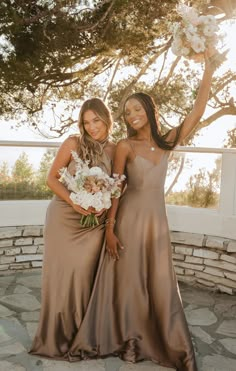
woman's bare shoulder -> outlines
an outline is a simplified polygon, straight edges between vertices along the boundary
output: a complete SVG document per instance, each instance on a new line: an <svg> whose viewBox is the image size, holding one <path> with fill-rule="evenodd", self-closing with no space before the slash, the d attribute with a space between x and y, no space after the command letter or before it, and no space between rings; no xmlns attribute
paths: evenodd
<svg viewBox="0 0 236 371"><path fill-rule="evenodd" d="M70 136L69 136L62 142L58 150L58 154L63 155L67 153L71 153L71 151L77 151L78 149L78 139L76 137Z"/></svg>
<svg viewBox="0 0 236 371"><path fill-rule="evenodd" d="M109 140L107 144L107 148L108 147L114 150L116 146L116 145L113 141Z"/></svg>
<svg viewBox="0 0 236 371"><path fill-rule="evenodd" d="M78 134L71 134L73 135L68 135L70 136L66 139L73 141L77 143L80 141L80 135Z"/></svg>
<svg viewBox="0 0 236 371"><path fill-rule="evenodd" d="M121 139L117 144L118 147L119 145L119 148L124 149L129 149L130 147L129 139L127 138L123 138L125 139Z"/></svg>
<svg viewBox="0 0 236 371"><path fill-rule="evenodd" d="M126 138L124 139L122 139L117 143L116 148L116 153L123 156L127 158L127 156L128 158L131 152L131 147L128 139Z"/></svg>
<svg viewBox="0 0 236 371"><path fill-rule="evenodd" d="M80 141L80 136L78 135L70 135L68 138L67 137L63 143L67 146L70 147L72 147L72 149L77 149L79 145Z"/></svg>

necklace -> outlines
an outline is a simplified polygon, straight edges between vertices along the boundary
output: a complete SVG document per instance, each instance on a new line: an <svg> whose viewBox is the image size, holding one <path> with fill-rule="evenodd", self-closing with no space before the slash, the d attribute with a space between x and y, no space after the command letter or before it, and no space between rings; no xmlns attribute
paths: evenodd
<svg viewBox="0 0 236 371"><path fill-rule="evenodd" d="M151 145L150 141L148 144L146 144L148 147L150 151L154 152L156 148L152 145Z"/></svg>
<svg viewBox="0 0 236 371"><path fill-rule="evenodd" d="M150 151L154 152L156 149L152 144L151 142L152 142L151 138L150 140L145 139L143 140L142 140L144 144L144 145L148 147Z"/></svg>
<svg viewBox="0 0 236 371"><path fill-rule="evenodd" d="M99 144L103 147L106 145L109 140L109 136L106 137L106 138L99 142Z"/></svg>
<svg viewBox="0 0 236 371"><path fill-rule="evenodd" d="M104 148L108 142L109 141L109 137L107 136L103 141L99 142L98 141L101 151L101 153L104 149Z"/></svg>
<svg viewBox="0 0 236 371"><path fill-rule="evenodd" d="M151 146L151 142L148 143L149 150L153 152L154 150L155 152L155 148L152 144Z"/></svg>
<svg viewBox="0 0 236 371"><path fill-rule="evenodd" d="M148 142L148 146L150 151L154 152L155 150L155 148L153 144L152 143L153 141L150 135L150 138Z"/></svg>

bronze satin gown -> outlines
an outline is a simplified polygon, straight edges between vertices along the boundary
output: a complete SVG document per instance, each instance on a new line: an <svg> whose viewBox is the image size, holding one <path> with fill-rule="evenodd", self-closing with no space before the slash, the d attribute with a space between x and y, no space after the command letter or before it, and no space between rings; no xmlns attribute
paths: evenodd
<svg viewBox="0 0 236 371"><path fill-rule="evenodd" d="M77 213L68 203L56 196L54 196L48 207L47 212L44 232L45 248L43 261L42 284L42 299L39 326L30 351L31 354L53 358L58 358L67 359L68 351L80 326L86 310L92 290L102 248L104 244L104 224L105 214L100 217L101 224L93 228L85 228L80 225L81 214ZM104 152L98 165L110 175L111 173L111 160ZM68 167L72 174L74 170L74 160L72 160Z"/></svg>
<svg viewBox="0 0 236 371"><path fill-rule="evenodd" d="M160 163L156 165L137 154L134 161L127 164L127 188L120 200L116 225L116 234L125 248L120 254L120 261L114 261L106 254L102 257L90 302L83 322L70 350L69 358L73 360L95 356L119 355L124 360L133 362L148 359L167 367L172 367L182 371L197 371L193 348L184 312L172 263L171 246L164 199L164 186L168 162L168 152L163 152Z"/></svg>

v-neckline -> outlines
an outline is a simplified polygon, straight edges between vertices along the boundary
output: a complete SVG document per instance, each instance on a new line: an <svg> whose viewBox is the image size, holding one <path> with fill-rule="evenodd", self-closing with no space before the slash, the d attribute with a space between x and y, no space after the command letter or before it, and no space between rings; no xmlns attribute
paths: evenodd
<svg viewBox="0 0 236 371"><path fill-rule="evenodd" d="M130 164L134 162L135 161L137 157L139 157L145 160L149 163L152 164L153 167L159 166L162 160L165 155L166 151L164 150L162 150L161 157L160 155L158 163L156 163L150 159L148 159L148 158L137 153L133 144L132 145L132 140L128 139L128 141L132 149L133 155L134 153L134 157L133 161L130 161Z"/></svg>

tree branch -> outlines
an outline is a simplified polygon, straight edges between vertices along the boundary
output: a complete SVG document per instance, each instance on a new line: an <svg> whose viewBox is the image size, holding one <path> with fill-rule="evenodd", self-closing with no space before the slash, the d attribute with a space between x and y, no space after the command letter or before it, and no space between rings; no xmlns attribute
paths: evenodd
<svg viewBox="0 0 236 371"><path fill-rule="evenodd" d="M179 62L181 58L181 57L178 56L174 61L172 64L168 74L163 82L163 84L167 84L175 69Z"/></svg>
<svg viewBox="0 0 236 371"><path fill-rule="evenodd" d="M211 91L209 98L210 100L213 96L214 98L216 94L221 91L228 85L232 82L235 81L236 81L236 74L231 75L228 79L224 80L224 82L217 85L217 86L213 93Z"/></svg>
<svg viewBox="0 0 236 371"><path fill-rule="evenodd" d="M160 81L161 75L163 71L167 58L168 52L170 50L166 50L164 54L163 62L158 76L157 81L158 82Z"/></svg>
<svg viewBox="0 0 236 371"><path fill-rule="evenodd" d="M71 80L81 78L81 76L91 73L94 78L97 74L103 73L102 72L107 68L107 64L113 60L113 58L98 56L97 58L84 68L76 71L70 72L58 72L45 74L38 77L34 80L34 83L38 83L49 84L50 81L52 81L52 84L57 82L61 82L67 80ZM73 81L68 84L73 84Z"/></svg>
<svg viewBox="0 0 236 371"><path fill-rule="evenodd" d="M165 193L165 197L167 197L173 188L177 181L183 169L185 161L185 153L183 153L181 157L181 160L179 168L172 182Z"/></svg>
<svg viewBox="0 0 236 371"><path fill-rule="evenodd" d="M221 117L225 115L236 115L236 107L232 106L228 106L230 107L225 107L219 110L210 116L206 119L200 122L198 126L197 130L199 130L210 125L213 122Z"/></svg>
<svg viewBox="0 0 236 371"><path fill-rule="evenodd" d="M105 19L112 9L114 5L116 0L112 0L110 4L110 5L107 10L99 20L94 24L90 26L88 26L78 27L78 31L91 31L95 29L104 19L105 21Z"/></svg>
<svg viewBox="0 0 236 371"><path fill-rule="evenodd" d="M138 73L133 79L130 84L126 87L124 91L123 96L120 103L117 111L114 116L114 120L116 120L121 116L123 108L124 103L127 97L131 91L132 89L140 78L155 61L156 59L168 49L171 43L172 39L170 39L163 47L159 49L159 51L152 56L144 66L140 69Z"/></svg>
<svg viewBox="0 0 236 371"><path fill-rule="evenodd" d="M120 55L117 60L115 67L113 71L113 73L110 81L105 94L103 99L104 99L105 102L106 100L108 95L112 87L114 79L119 67L120 63L122 59L120 53Z"/></svg>

